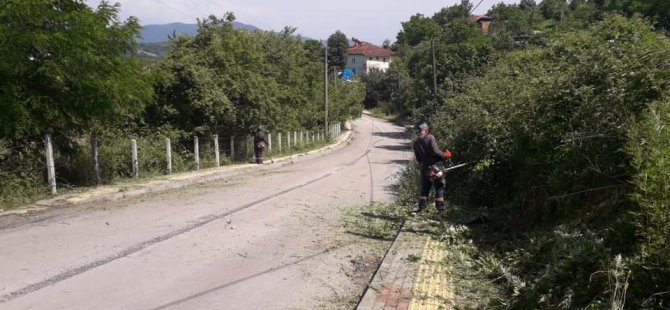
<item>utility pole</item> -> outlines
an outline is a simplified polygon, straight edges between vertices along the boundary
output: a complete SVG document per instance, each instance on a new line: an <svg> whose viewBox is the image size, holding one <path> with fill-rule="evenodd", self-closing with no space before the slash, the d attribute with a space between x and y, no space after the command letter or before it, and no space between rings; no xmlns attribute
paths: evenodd
<svg viewBox="0 0 670 310"><path fill-rule="evenodd" d="M328 50L327 46L324 50L324 104L325 108L324 121L324 133L328 134L327 133L328 129Z"/></svg>
<svg viewBox="0 0 670 310"><path fill-rule="evenodd" d="M432 60L433 82L433 92L434 96L437 96L437 82L436 63L435 48L434 39L431 39Z"/></svg>

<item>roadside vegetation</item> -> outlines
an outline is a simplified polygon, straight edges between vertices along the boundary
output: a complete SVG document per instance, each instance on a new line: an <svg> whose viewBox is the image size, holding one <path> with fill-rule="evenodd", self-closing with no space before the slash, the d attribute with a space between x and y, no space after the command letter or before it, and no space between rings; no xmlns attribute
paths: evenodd
<svg viewBox="0 0 670 310"><path fill-rule="evenodd" d="M668 115L670 103L670 6L667 1L601 1L523 0L519 4L494 6L487 15L493 18L488 34L468 19L472 4L468 1L444 9L430 17L417 14L404 23L393 47L400 58L387 73L370 74L365 106L406 115L413 124L427 120L442 147L452 149L455 162L471 162L471 167L448 175L448 199L452 208L441 232L457 252L449 261L467 269L453 275L462 296L477 303L462 308L528 309L667 309L670 305L670 256L666 254L670 237L670 197L666 187L670 177ZM431 41L435 49L437 85L433 85ZM468 294L483 284L485 295Z"/></svg>
<svg viewBox="0 0 670 310"><path fill-rule="evenodd" d="M144 57L135 43L140 31L139 21L132 17L126 20L119 19L120 6L103 2L94 10L80 0L61 1L13 1L0 5L0 77L0 190L0 209L12 207L47 195L44 136L49 133L53 139L58 187L63 189L110 183L131 177L130 140L137 139L141 177L148 177L166 173L165 138L171 138L173 173L194 169L194 135L201 138L201 167L214 167L212 135L220 136L223 164L238 160L245 161L252 152L245 139L261 127L269 133L302 131L323 132L324 47L316 40L303 41L294 36L294 28L287 27L278 33L233 29L234 13L207 17L198 21L199 28L196 37L176 36L166 44L156 44L154 52L163 55L162 59ZM364 85L360 83L339 83L331 85L329 101L329 123L334 124L359 116L363 110ZM100 180L94 175L92 167L92 139L99 145ZM227 139L235 136L235 154L226 153ZM305 149L315 145L305 143L301 146Z"/></svg>

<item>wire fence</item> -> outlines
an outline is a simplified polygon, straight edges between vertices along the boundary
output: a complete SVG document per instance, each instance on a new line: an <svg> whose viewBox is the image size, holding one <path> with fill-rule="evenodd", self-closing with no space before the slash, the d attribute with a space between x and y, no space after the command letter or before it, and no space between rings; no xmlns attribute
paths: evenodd
<svg viewBox="0 0 670 310"><path fill-rule="evenodd" d="M54 141L50 135L46 135L43 141L12 145L0 145L0 207L9 206L42 196L53 195L68 189L112 183L118 181L152 177L211 168L238 163L254 163L253 135L233 136L196 136L167 138L163 137L94 137L77 141L75 146ZM336 123L329 127L327 136L323 131L303 130L266 132L268 142L266 157L275 157L299 153L319 147L342 135L342 123ZM30 160L23 160L21 156L26 156Z"/></svg>

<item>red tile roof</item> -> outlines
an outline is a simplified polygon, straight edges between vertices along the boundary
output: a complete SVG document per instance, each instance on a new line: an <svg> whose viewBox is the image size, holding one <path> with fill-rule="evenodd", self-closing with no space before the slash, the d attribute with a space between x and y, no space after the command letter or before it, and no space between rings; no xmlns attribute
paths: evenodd
<svg viewBox="0 0 670 310"><path fill-rule="evenodd" d="M393 51L365 42L355 43L355 45L347 50L348 55L363 55L367 57L385 57L389 58L395 55Z"/></svg>
<svg viewBox="0 0 670 310"><path fill-rule="evenodd" d="M469 21L474 22L487 21L491 21L494 19L492 18L487 16L479 15L470 15L468 19Z"/></svg>

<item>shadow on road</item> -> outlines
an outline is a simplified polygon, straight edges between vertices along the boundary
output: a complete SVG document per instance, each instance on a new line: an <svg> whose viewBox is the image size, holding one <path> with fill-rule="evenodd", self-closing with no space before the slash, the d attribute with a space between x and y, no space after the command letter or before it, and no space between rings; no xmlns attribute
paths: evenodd
<svg viewBox="0 0 670 310"><path fill-rule="evenodd" d="M375 146L375 148L379 148L388 150L393 151L401 151L405 152L411 149L408 145L387 145L383 146Z"/></svg>
<svg viewBox="0 0 670 310"><path fill-rule="evenodd" d="M373 135L387 138L392 139L409 139L409 137L407 133L405 132L374 132Z"/></svg>

